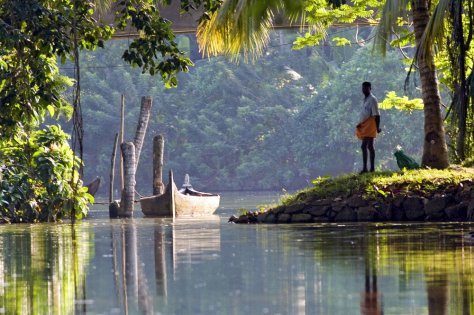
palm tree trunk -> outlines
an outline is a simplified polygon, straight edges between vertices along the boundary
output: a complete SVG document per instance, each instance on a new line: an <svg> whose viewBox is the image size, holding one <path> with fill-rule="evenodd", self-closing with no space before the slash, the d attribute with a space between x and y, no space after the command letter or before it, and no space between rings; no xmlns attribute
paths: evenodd
<svg viewBox="0 0 474 315"><path fill-rule="evenodd" d="M422 97L424 105L424 115L425 119L424 124L424 147L421 165L441 169L449 167L448 155L443 122L441 111L441 101L439 93L433 55L430 51L425 55L418 58L418 65L420 74L422 93ZM428 0L412 0L412 10L415 35L417 47L420 47L421 39L429 19L429 7Z"/></svg>
<svg viewBox="0 0 474 315"><path fill-rule="evenodd" d="M140 156L141 151L143 144L151 112L152 100L150 96L142 97L141 104L141 108L139 116L139 120L138 122L134 140L135 150L135 159L136 163L135 167L137 168Z"/></svg>
<svg viewBox="0 0 474 315"><path fill-rule="evenodd" d="M118 217L131 217L134 211L135 181L136 170L135 149L133 142L126 142L121 144L121 149L124 162L124 189L122 190L120 206Z"/></svg>

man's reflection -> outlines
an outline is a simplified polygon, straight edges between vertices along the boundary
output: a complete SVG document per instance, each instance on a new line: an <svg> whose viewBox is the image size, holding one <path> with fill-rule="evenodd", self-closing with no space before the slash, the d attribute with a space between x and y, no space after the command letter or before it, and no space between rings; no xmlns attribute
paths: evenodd
<svg viewBox="0 0 474 315"><path fill-rule="evenodd" d="M365 260L365 289L361 296L361 314L366 315L379 315L383 314L383 310L381 298L381 294L378 292L377 277L375 262L375 259L368 254Z"/></svg>

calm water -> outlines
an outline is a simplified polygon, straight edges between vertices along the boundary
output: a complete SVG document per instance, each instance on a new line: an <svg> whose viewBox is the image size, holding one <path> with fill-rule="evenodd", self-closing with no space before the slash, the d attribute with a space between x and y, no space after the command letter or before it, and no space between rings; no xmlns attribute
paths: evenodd
<svg viewBox="0 0 474 315"><path fill-rule="evenodd" d="M246 314L474 314L474 245L463 240L462 236L474 228L474 224L316 224L294 225L236 225L227 223L227 218L239 208L252 208L259 204L278 201L276 193L247 194L243 197L229 193L222 195L222 205L218 215L201 219L178 220L174 223L168 219L143 219L138 212L136 218L125 220L109 220L106 212L96 209L89 219L78 224L51 224L0 226L0 312L10 314Z"/></svg>

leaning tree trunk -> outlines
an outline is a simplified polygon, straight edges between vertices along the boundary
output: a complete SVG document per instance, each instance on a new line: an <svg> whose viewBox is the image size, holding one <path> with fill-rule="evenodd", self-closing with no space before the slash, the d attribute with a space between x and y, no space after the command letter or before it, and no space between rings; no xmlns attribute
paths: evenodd
<svg viewBox="0 0 474 315"><path fill-rule="evenodd" d="M141 151L143 144L151 112L152 100L150 96L142 97L141 104L139 119L135 136L134 140L135 150L135 159L136 163L135 167L137 168L140 156Z"/></svg>
<svg viewBox="0 0 474 315"><path fill-rule="evenodd" d="M433 55L431 51L427 53L418 55L418 65L420 74L422 93L422 97L424 105L424 147L421 165L441 169L449 167L448 155L443 122L441 111L441 102L435 68ZM429 20L429 9L428 0L412 0L412 10L415 35L417 47L420 47L422 36Z"/></svg>

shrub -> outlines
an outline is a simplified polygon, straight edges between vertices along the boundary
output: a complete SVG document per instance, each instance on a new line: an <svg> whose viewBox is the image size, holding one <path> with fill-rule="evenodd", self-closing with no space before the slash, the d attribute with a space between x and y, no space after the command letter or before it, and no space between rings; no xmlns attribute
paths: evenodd
<svg viewBox="0 0 474 315"><path fill-rule="evenodd" d="M74 210L76 218L80 219L88 213L88 204L94 201L93 197L87 193L87 188L82 186L78 170L81 162L74 154L68 143L69 136L57 125L53 125L41 130L33 131L28 137L24 134L0 143L0 159L1 163L0 178L0 214L4 222L48 222L60 220L71 215Z"/></svg>

